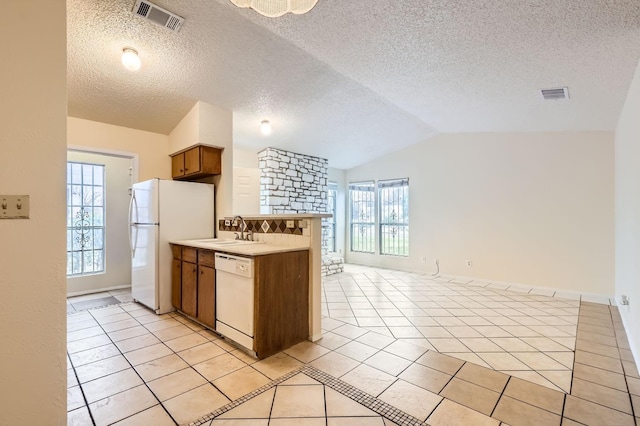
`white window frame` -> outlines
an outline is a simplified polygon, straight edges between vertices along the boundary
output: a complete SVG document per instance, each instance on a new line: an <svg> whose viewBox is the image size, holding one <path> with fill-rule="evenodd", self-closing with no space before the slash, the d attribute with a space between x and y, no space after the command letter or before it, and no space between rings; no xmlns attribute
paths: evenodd
<svg viewBox="0 0 640 426"><path fill-rule="evenodd" d="M337 198L338 186L336 182L329 182L327 189L327 199L328 213L332 214L332 217L322 219L322 249L332 253L336 253L336 232Z"/></svg>
<svg viewBox="0 0 640 426"><path fill-rule="evenodd" d="M106 170L104 165L73 161L67 161L67 277L74 277L92 275L105 272L106 227ZM74 167L80 167L79 178L74 172ZM85 169L90 169L91 178L85 173ZM101 240L101 244L96 247L96 240ZM97 192L96 188L101 188ZM99 175L100 179L96 180Z"/></svg>
<svg viewBox="0 0 640 426"><path fill-rule="evenodd" d="M357 252L376 254L376 220L377 216L376 211L376 187L374 181L350 183L348 187L349 195L349 218L350 240L350 251ZM354 202L362 204L358 209L354 209ZM357 242L353 239L358 233L361 239ZM371 203L371 207L366 207L366 203ZM358 215L357 219L354 215Z"/></svg>
<svg viewBox="0 0 640 426"><path fill-rule="evenodd" d="M405 257L409 256L409 178L400 179L378 180L377 185L378 215L378 225L377 223L379 255ZM383 205L383 192L392 192L392 200ZM386 238L385 234L390 234Z"/></svg>

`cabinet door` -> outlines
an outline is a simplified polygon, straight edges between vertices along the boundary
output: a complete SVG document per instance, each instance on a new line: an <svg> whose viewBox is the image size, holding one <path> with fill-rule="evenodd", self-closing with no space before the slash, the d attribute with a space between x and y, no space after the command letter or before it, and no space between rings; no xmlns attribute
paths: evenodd
<svg viewBox="0 0 640 426"><path fill-rule="evenodd" d="M172 289L172 304L176 309L181 310L182 308L181 296L182 290L181 288L182 284L182 264L181 260L177 259L172 259L172 271L171 275Z"/></svg>
<svg viewBox="0 0 640 426"><path fill-rule="evenodd" d="M195 147L184 152L184 174L188 175L200 172L200 147Z"/></svg>
<svg viewBox="0 0 640 426"><path fill-rule="evenodd" d="M185 157L184 153L180 153L171 157L172 165L172 177L174 178L184 176L185 172L184 167L185 169Z"/></svg>
<svg viewBox="0 0 640 426"><path fill-rule="evenodd" d="M208 266L199 265L198 288L198 306L197 319L203 323L215 329L215 269Z"/></svg>
<svg viewBox="0 0 640 426"><path fill-rule="evenodd" d="M183 262L182 265L182 311L189 316L196 317L197 313L197 266L195 263Z"/></svg>

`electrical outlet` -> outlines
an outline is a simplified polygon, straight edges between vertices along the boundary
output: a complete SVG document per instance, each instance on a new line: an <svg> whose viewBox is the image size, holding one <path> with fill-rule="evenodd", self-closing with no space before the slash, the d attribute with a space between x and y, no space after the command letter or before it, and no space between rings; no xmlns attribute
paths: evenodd
<svg viewBox="0 0 640 426"><path fill-rule="evenodd" d="M470 260L466 260L466 266L468 267L472 267L472 261Z"/></svg>

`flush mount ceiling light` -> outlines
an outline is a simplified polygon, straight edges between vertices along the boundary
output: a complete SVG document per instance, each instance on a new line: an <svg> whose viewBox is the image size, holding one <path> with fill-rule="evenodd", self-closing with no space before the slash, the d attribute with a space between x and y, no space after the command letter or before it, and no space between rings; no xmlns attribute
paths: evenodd
<svg viewBox="0 0 640 426"><path fill-rule="evenodd" d="M260 128L263 135L270 135L271 133L271 126L269 121L267 120L263 120L261 123L261 124Z"/></svg>
<svg viewBox="0 0 640 426"><path fill-rule="evenodd" d="M318 0L229 0L235 5L242 8L250 8L264 16L269 17L278 17L287 13L302 14L309 12L316 4Z"/></svg>
<svg viewBox="0 0 640 426"><path fill-rule="evenodd" d="M140 69L141 63L138 53L135 49L129 48L124 48L121 60L124 67L131 71L136 71Z"/></svg>

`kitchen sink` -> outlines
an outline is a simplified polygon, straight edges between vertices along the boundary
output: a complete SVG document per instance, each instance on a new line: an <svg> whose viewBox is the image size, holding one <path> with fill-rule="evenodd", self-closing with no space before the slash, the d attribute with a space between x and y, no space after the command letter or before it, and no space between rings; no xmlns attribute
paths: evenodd
<svg viewBox="0 0 640 426"><path fill-rule="evenodd" d="M198 240L196 241L203 243L219 245L236 245L255 244L259 244L263 242L255 241L236 240L232 239L223 239L213 238L215 239L210 239Z"/></svg>

